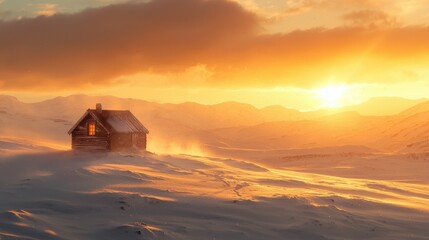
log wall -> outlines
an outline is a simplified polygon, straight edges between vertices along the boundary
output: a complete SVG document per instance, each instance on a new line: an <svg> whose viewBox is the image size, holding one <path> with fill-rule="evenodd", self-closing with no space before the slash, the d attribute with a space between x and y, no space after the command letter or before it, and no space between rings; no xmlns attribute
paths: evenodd
<svg viewBox="0 0 429 240"><path fill-rule="evenodd" d="M143 133L138 133L137 136L137 140L136 144L138 148L138 149L142 150L146 150L147 146L147 134Z"/></svg>
<svg viewBox="0 0 429 240"><path fill-rule="evenodd" d="M96 132L95 136L89 136L87 127L89 122L94 120L88 115L75 129L72 133L72 150L97 151L118 151L141 150L146 150L147 140L147 134L143 133L118 133L110 134L96 122Z"/></svg>
<svg viewBox="0 0 429 240"><path fill-rule="evenodd" d="M110 138L111 146L110 144L111 148L112 151L131 150L146 150L146 134L144 133L132 133L122 134L116 133L118 134L112 134Z"/></svg>
<svg viewBox="0 0 429 240"><path fill-rule="evenodd" d="M72 133L72 149L75 150L101 151L110 150L110 146L109 135L101 126L96 123L96 136L88 136L88 132L87 125L91 118L85 118L79 125Z"/></svg>
<svg viewBox="0 0 429 240"><path fill-rule="evenodd" d="M118 151L131 149L133 145L132 144L132 134L122 134L116 133L118 134L112 134L110 139L111 143L111 150L114 151Z"/></svg>

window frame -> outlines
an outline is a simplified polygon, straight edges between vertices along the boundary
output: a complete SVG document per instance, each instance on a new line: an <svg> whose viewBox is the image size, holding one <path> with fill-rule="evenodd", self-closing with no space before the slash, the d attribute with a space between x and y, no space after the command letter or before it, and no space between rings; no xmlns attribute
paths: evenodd
<svg viewBox="0 0 429 240"><path fill-rule="evenodd" d="M96 136L96 122L94 121L89 121L87 125L87 135L90 136Z"/></svg>

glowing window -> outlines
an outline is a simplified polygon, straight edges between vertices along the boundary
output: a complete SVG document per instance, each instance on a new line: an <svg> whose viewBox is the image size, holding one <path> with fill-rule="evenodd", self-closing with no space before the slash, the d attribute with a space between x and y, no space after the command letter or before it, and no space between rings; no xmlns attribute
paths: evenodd
<svg viewBox="0 0 429 240"><path fill-rule="evenodd" d="M96 132L96 127L95 122L89 122L88 125L88 135L91 136L95 136Z"/></svg>

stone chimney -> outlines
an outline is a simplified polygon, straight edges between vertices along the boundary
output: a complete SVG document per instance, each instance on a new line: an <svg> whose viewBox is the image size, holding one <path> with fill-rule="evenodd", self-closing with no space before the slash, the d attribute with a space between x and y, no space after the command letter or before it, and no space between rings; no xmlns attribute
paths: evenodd
<svg viewBox="0 0 429 240"><path fill-rule="evenodd" d="M96 106L96 112L100 114L102 113L102 104L101 103L97 103Z"/></svg>

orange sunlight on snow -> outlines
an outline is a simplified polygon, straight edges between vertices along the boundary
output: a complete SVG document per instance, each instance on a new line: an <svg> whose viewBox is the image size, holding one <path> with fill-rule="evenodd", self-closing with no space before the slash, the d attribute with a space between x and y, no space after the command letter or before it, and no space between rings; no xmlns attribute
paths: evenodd
<svg viewBox="0 0 429 240"><path fill-rule="evenodd" d="M425 197L429 192L429 188L424 184L411 183L395 181L338 177L321 174L300 172L263 167L255 164L237 160L179 155L174 158L155 157L177 171L165 172L160 169L123 164L110 164L94 165L87 168L89 171L100 174L109 174L115 171L128 172L136 175L143 174L154 180L138 183L114 183L98 190L112 192L125 192L129 194L138 194L140 189L152 188L194 196L204 196L223 199L237 198L256 201L264 197L286 196L311 198L318 197L330 197L334 191L338 196L348 199L358 199L363 198L371 201L427 211L429 211L429 199ZM239 169L231 165L231 162L256 167L261 167L259 171L250 170L245 167ZM161 199L163 196L154 196Z"/></svg>

